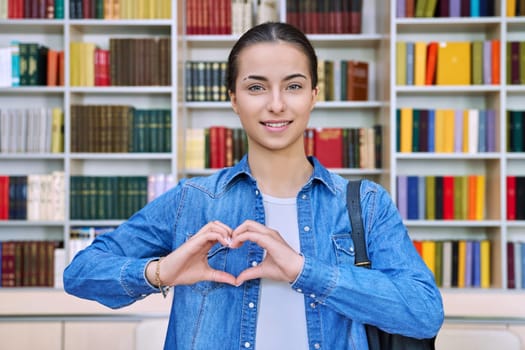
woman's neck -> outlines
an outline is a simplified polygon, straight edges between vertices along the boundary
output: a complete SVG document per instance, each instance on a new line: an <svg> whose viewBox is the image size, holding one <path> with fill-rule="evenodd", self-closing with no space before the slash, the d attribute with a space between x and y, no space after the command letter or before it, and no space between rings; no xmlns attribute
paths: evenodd
<svg viewBox="0 0 525 350"><path fill-rule="evenodd" d="M259 189L264 193L274 197L279 197L284 198L295 197L299 191L306 183L309 179L313 171L313 167L304 154L294 156L277 154L265 155L261 155L249 153L248 158L251 171L257 181Z"/></svg>

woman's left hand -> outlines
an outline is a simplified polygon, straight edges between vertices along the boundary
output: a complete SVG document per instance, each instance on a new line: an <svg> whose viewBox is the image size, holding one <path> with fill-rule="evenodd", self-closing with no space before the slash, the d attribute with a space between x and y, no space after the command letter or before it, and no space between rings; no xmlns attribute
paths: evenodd
<svg viewBox="0 0 525 350"><path fill-rule="evenodd" d="M238 275L236 279L237 285L241 285L245 281L258 278L265 278L278 281L293 282L301 271L304 263L304 258L288 245L278 232L259 223L251 220L246 220L232 232L232 239L231 248L237 248L243 245L247 240L257 244L266 251L265 259L257 266L248 268Z"/></svg>

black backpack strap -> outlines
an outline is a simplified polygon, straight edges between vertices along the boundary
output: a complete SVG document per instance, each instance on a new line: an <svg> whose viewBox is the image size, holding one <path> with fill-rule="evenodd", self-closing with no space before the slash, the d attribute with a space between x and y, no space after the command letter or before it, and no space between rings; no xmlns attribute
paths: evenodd
<svg viewBox="0 0 525 350"><path fill-rule="evenodd" d="M362 214L360 200L360 192L361 180L349 180L347 187L347 203L348 213L352 229L351 234L355 248L355 265L369 268L371 267L371 263L368 257L367 253L364 230L362 219Z"/></svg>

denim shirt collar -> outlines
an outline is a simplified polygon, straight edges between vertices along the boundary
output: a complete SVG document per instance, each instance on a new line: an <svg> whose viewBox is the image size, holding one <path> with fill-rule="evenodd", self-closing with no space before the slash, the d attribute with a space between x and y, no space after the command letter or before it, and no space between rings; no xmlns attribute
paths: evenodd
<svg viewBox="0 0 525 350"><path fill-rule="evenodd" d="M251 172L248 161L248 155L244 155L242 159L237 164L232 167L224 169L224 173L222 179L218 185L218 189L223 190L245 175L255 182L256 181ZM313 166L313 172L310 178L303 188L305 189L311 186L315 181L324 184L334 195L336 192L336 187L328 169L323 166L315 157L309 155L308 159Z"/></svg>

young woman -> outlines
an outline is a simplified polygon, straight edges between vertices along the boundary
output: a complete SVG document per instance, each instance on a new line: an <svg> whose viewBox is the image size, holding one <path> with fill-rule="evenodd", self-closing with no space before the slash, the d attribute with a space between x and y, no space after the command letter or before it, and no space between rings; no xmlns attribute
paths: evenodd
<svg viewBox="0 0 525 350"><path fill-rule="evenodd" d="M432 275L414 248L396 208L387 192L376 183L364 180L361 186L361 204L369 257L373 262L373 270L354 267L354 250L345 200L347 180L327 170L314 158L305 156L302 138L317 97L317 58L314 50L304 34L290 25L281 23L264 23L246 32L234 46L229 56L227 85L233 109L239 117L248 138L248 154L235 166L223 169L208 177L184 179L174 188L146 206L112 232L98 237L93 244L77 255L64 272L64 284L67 292L83 298L91 299L113 308L123 307L152 293L164 292L171 286L174 293L165 349L331 349L368 349L364 324L372 324L390 332L420 338L429 338L437 333L443 321L442 300Z"/></svg>

